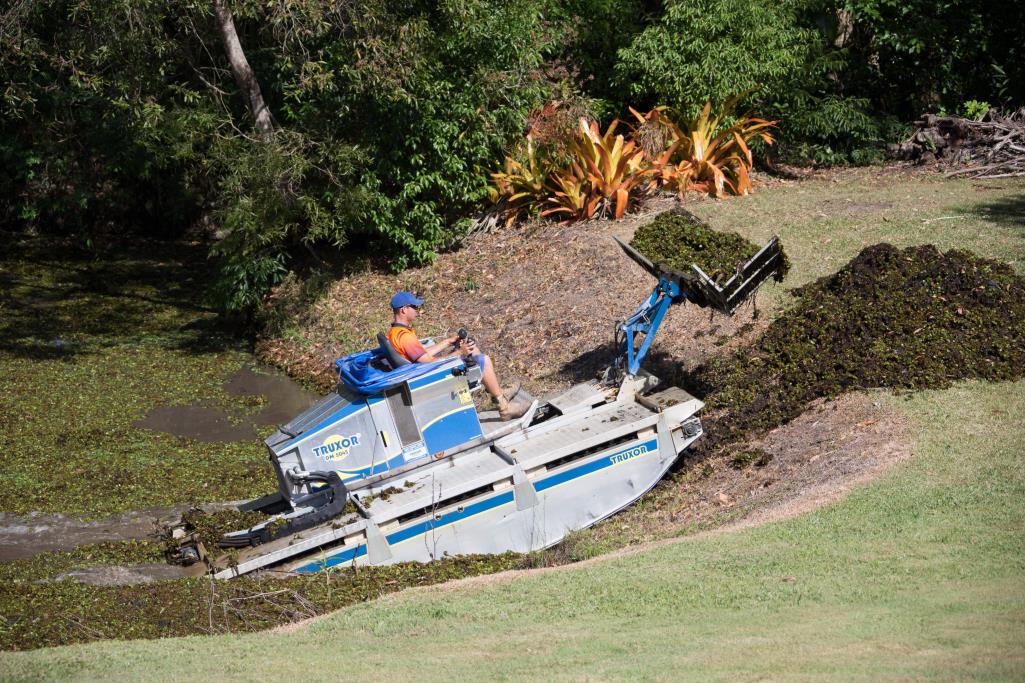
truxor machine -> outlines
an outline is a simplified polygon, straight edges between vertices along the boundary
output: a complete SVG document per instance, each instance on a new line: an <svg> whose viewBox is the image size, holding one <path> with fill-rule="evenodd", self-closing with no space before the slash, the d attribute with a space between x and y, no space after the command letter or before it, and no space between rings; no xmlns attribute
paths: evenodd
<svg viewBox="0 0 1025 683"><path fill-rule="evenodd" d="M683 451L703 434L697 414L704 404L677 387L658 388L659 380L640 366L670 306L687 301L731 315L764 281L782 270L782 251L775 237L720 287L695 265L690 272L679 272L649 260L618 239L625 253L659 280L647 300L618 329L619 354L599 380L574 386L560 395L539 402L522 391L517 399L532 402L523 418L501 423L496 413L477 411L471 394L480 387L480 371L456 356L430 363L407 364L380 334L380 347L337 360L340 381L337 389L266 439L280 490L240 507L270 513L265 523L224 535L218 545L236 552L213 554L181 527L172 531L179 544L174 560L184 564L203 562L216 578L228 578L262 569L306 573L342 565L375 565L406 561L427 561L458 554L537 550L556 544L570 531L588 527L633 503L660 479Z"/></svg>

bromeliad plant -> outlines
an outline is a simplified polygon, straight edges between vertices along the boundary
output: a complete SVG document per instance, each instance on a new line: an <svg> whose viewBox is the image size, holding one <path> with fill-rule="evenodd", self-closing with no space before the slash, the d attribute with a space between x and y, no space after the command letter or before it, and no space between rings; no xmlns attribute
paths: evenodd
<svg viewBox="0 0 1025 683"><path fill-rule="evenodd" d="M590 196L587 176L577 163L573 162L568 170L553 175L553 180L557 188L545 201L549 208L541 212L543 216L556 215L563 215L566 223L593 212L595 207Z"/></svg>
<svg viewBox="0 0 1025 683"><path fill-rule="evenodd" d="M663 184L670 189L675 189L682 196L689 189L701 191L715 198L725 194L746 195L751 192L750 170L753 165L753 157L748 143L757 138L770 145L775 141L768 130L778 122L745 116L741 116L728 126L721 126L722 119L732 115L740 96L729 99L715 116L711 112L711 103L707 102L699 115L683 127L672 123L674 141L664 164L657 169Z"/></svg>
<svg viewBox="0 0 1025 683"><path fill-rule="evenodd" d="M493 185L488 191L492 204L497 205L504 203L503 211L507 224L512 221L524 210L540 204L551 191L548 185L551 168L538 156L532 136L528 135L519 154L506 157L504 170L491 174Z"/></svg>
<svg viewBox="0 0 1025 683"><path fill-rule="evenodd" d="M540 211L541 215L561 218L565 222L608 215L622 218L632 199L661 187L678 192L682 197L687 190L697 190L718 198L728 194L745 195L751 192L750 170L753 164L750 142L756 139L772 145L773 138L769 130L776 122L742 116L725 125L741 96L729 99L714 116L709 101L697 117L683 125L674 122L663 105L644 114L630 109L637 122L628 136L615 133L620 122L615 119L602 134L597 123L581 117L573 137L565 147L571 159L557 162L541 160L531 135L517 154L506 158L504 171L492 173L491 199L510 223L525 211Z"/></svg>
<svg viewBox="0 0 1025 683"><path fill-rule="evenodd" d="M563 191L546 200L553 206L542 212L542 216L561 215L568 221L612 214L618 219L623 216L630 202L631 195L650 171L646 166L643 152L632 140L627 141L623 135L614 133L620 121L614 120L602 135L597 124L581 118L576 136L570 146L573 160L568 171L556 175L557 181ZM587 197L581 204L571 193L566 192L567 187Z"/></svg>

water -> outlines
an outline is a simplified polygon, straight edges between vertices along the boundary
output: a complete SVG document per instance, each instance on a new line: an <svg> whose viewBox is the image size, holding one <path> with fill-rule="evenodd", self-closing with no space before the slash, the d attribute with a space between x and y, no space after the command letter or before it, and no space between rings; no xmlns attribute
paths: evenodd
<svg viewBox="0 0 1025 683"><path fill-rule="evenodd" d="M264 368L243 367L228 378L224 386L226 393L233 396L259 395L267 399L264 408L254 416L199 404L160 407L153 410L144 418L136 422L135 426L204 442L244 441L256 438L256 425L276 425L286 423L312 405L320 397L302 388L280 371Z"/></svg>

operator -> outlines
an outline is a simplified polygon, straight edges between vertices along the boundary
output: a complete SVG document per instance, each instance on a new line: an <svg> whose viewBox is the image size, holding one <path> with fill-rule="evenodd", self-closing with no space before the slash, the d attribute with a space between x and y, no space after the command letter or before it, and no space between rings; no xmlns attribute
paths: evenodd
<svg viewBox="0 0 1025 683"><path fill-rule="evenodd" d="M501 420L509 420L523 415L530 406L524 401L514 402L509 400L518 392L518 387L503 393L491 359L479 351L473 339L462 339L455 335L425 348L421 343L413 327L424 301L408 291L400 291L393 296L391 303L394 319L387 335L388 340L399 353L411 362L432 362L454 351L470 364L476 363L482 369L482 381L486 390L497 406Z"/></svg>

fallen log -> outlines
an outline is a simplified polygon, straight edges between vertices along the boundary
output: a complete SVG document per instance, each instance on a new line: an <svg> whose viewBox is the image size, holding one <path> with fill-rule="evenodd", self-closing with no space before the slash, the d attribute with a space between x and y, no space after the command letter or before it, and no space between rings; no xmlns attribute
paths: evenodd
<svg viewBox="0 0 1025 683"><path fill-rule="evenodd" d="M1005 115L992 108L979 122L965 118L927 114L915 123L916 129L907 140L897 145L891 145L889 150L891 157L925 163L938 163L950 169L944 177L966 176L980 178L991 178L1025 176L1025 107Z"/></svg>

